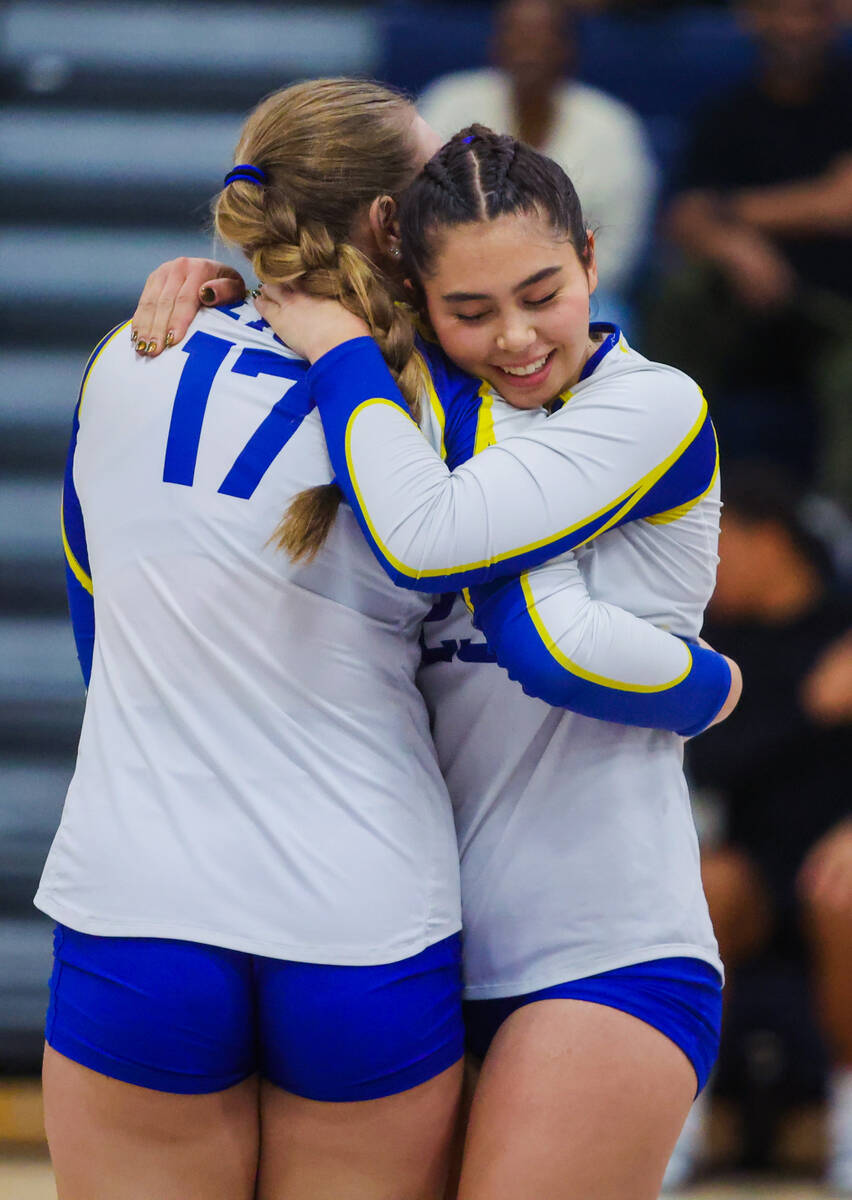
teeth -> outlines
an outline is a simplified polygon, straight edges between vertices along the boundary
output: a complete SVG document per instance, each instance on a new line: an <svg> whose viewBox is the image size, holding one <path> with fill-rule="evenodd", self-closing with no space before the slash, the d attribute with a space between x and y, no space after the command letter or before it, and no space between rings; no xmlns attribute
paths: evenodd
<svg viewBox="0 0 852 1200"><path fill-rule="evenodd" d="M527 376L541 369L547 360L547 354L541 358L525 366L516 368L502 367L501 369L510 375L519 376Z"/></svg>

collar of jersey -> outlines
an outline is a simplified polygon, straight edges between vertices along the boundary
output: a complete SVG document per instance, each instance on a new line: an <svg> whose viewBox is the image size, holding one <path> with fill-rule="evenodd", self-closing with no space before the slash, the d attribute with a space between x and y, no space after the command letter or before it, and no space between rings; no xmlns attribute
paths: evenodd
<svg viewBox="0 0 852 1200"><path fill-rule="evenodd" d="M591 376L607 354L618 345L621 338L621 331L618 326L607 322L592 322L589 327L590 335L605 334L604 340L595 352L587 361L579 377L578 382L582 382Z"/></svg>

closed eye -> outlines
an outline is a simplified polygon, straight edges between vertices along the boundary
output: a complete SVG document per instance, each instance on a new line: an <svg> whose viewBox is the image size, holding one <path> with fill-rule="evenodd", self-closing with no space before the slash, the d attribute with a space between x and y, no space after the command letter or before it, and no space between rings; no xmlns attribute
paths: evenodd
<svg viewBox="0 0 852 1200"><path fill-rule="evenodd" d="M539 299L530 299L526 301L527 305L533 307L539 307L544 305L555 299L559 290L558 288L551 293Z"/></svg>
<svg viewBox="0 0 852 1200"><path fill-rule="evenodd" d="M470 323L474 323L479 321L488 315L486 310L475 314L468 314L458 313L454 314L457 319L463 322Z"/></svg>

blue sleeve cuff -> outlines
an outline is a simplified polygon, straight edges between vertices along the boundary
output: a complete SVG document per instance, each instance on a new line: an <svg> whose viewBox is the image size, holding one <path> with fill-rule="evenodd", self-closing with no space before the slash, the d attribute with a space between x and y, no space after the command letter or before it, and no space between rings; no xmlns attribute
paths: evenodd
<svg viewBox="0 0 852 1200"><path fill-rule="evenodd" d="M530 615L519 578L469 589L475 613L474 622L486 637L499 665L531 696L588 717L633 726L670 730L686 737L697 735L711 723L727 699L731 684L730 668L723 656L698 646L690 646L692 661L688 674L680 681L656 690L631 690L629 685L589 681L584 673L573 673L552 655L539 634Z"/></svg>

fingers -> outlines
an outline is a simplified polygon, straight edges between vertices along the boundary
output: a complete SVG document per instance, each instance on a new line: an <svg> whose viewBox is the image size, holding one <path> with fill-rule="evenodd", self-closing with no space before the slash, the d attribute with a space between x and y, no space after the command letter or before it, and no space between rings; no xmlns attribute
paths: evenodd
<svg viewBox="0 0 852 1200"><path fill-rule="evenodd" d="M242 300L245 295L245 284L241 276L234 271L233 275L223 273L219 277L205 281L198 290L198 298L203 306L213 307L225 304L233 304Z"/></svg>
<svg viewBox="0 0 852 1200"><path fill-rule="evenodd" d="M244 282L236 270L213 260L187 258L183 257L163 264L149 276L131 323L131 338L138 354L153 357L168 347L181 341L200 307L199 290L211 277L218 284L227 286L227 300L241 299L244 292Z"/></svg>

